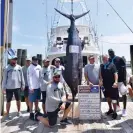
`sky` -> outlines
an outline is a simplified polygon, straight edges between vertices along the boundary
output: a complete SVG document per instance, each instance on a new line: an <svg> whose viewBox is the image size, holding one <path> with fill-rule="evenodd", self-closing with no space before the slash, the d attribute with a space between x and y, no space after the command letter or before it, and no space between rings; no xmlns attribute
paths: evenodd
<svg viewBox="0 0 133 133"><path fill-rule="evenodd" d="M49 32L55 15L55 21L56 23L59 19L59 26L65 25L69 25L70 24L68 20L62 16L55 12L54 8L60 9L64 12L68 13L72 12L70 10L70 3L64 3L62 8L61 9L62 3L59 1L59 3L57 7L57 2L58 0L47 0L47 9L46 6L46 0L14 0L13 3L13 31L12 42L13 48L18 48L27 49L30 56L36 55L37 53L41 54L45 54L45 47L47 44L47 27ZM102 45L103 47L103 53L107 53L107 49L111 48L115 50L116 55L121 56L125 56L127 60L130 60L130 56L129 49L130 45L133 45L133 34L125 25L116 14L108 4L106 0L85 0L88 8L86 9L90 10L90 13L92 24L96 26L97 24L97 31L98 33L100 50L102 51ZM113 6L129 26L133 31L133 0L108 0ZM83 13L81 6L78 2L74 2L74 14L79 14ZM85 18L77 20L76 24L83 24L87 25L89 23L86 20L88 16ZM47 11L47 20L46 17L46 9Z"/></svg>

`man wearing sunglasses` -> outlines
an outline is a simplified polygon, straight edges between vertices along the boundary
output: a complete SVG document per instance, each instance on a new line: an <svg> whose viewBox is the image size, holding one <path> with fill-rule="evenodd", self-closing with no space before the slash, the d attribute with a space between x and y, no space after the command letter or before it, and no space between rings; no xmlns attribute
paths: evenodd
<svg viewBox="0 0 133 133"><path fill-rule="evenodd" d="M48 118L44 118L41 116L39 116L36 118L40 121L46 126L50 127L56 125L57 120L58 116L58 112L61 110L64 110L64 114L62 120L59 122L62 124L72 124L70 123L72 122L68 121L67 116L70 111L71 107L71 103L66 100L66 97L63 85L60 81L60 73L58 72L54 72L53 76L53 80L52 83L49 84L46 91L46 109Z"/></svg>

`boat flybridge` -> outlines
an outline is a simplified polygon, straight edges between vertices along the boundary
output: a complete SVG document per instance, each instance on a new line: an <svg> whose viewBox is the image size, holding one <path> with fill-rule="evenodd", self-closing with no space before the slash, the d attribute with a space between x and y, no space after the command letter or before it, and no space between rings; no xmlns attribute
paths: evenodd
<svg viewBox="0 0 133 133"><path fill-rule="evenodd" d="M62 65L64 65L66 61L65 59L66 53L66 48L68 36L67 29L68 31L69 26L59 26L57 27L52 29L51 32L52 34L53 32L53 41L51 41L51 44L48 51L48 57L52 63L52 64L54 63L54 59L58 57L59 59L60 57ZM79 32L79 36L84 47L82 51L83 61L83 65L86 65L88 62L88 56L92 54L95 55L96 61L96 63L99 63L100 59L100 51L97 43L97 39L94 35L89 32L89 27L84 25L76 25L77 28Z"/></svg>

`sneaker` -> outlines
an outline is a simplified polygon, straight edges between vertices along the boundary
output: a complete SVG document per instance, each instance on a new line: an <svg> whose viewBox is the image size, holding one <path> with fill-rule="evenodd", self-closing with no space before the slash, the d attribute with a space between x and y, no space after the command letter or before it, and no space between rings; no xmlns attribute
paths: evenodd
<svg viewBox="0 0 133 133"><path fill-rule="evenodd" d="M122 112L122 116L125 117L127 116L126 109L123 109Z"/></svg>
<svg viewBox="0 0 133 133"><path fill-rule="evenodd" d="M117 117L117 113L114 112L112 115L112 119L116 119Z"/></svg>
<svg viewBox="0 0 133 133"><path fill-rule="evenodd" d="M47 114L43 114L43 117L46 118L49 116Z"/></svg>
<svg viewBox="0 0 133 133"><path fill-rule="evenodd" d="M111 109L109 111L104 114L109 115L115 112Z"/></svg>
<svg viewBox="0 0 133 133"><path fill-rule="evenodd" d="M34 115L34 120L37 121L38 121L37 117L40 116L44 117L43 116L43 114L39 112L36 112Z"/></svg>
<svg viewBox="0 0 133 133"><path fill-rule="evenodd" d="M34 120L34 113L30 113L30 115L29 119Z"/></svg>
<svg viewBox="0 0 133 133"><path fill-rule="evenodd" d="M5 116L5 121L10 120L11 120L11 116L9 116L9 114Z"/></svg>
<svg viewBox="0 0 133 133"><path fill-rule="evenodd" d="M60 124L65 125L72 124L72 122L66 118L66 119L60 121Z"/></svg>
<svg viewBox="0 0 133 133"><path fill-rule="evenodd" d="M21 117L22 115L21 111L20 113L19 111L17 114L18 117Z"/></svg>
<svg viewBox="0 0 133 133"><path fill-rule="evenodd" d="M120 106L117 106L116 108L116 112L117 112L121 111Z"/></svg>

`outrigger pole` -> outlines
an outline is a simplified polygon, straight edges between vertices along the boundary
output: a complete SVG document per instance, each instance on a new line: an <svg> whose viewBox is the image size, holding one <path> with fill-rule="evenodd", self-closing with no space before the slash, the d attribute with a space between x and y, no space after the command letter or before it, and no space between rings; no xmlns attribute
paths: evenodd
<svg viewBox="0 0 133 133"><path fill-rule="evenodd" d="M109 2L108 0L105 1L109 4L109 5L114 11L117 15L122 21L131 32L133 33L133 31L123 19L119 14Z"/></svg>

